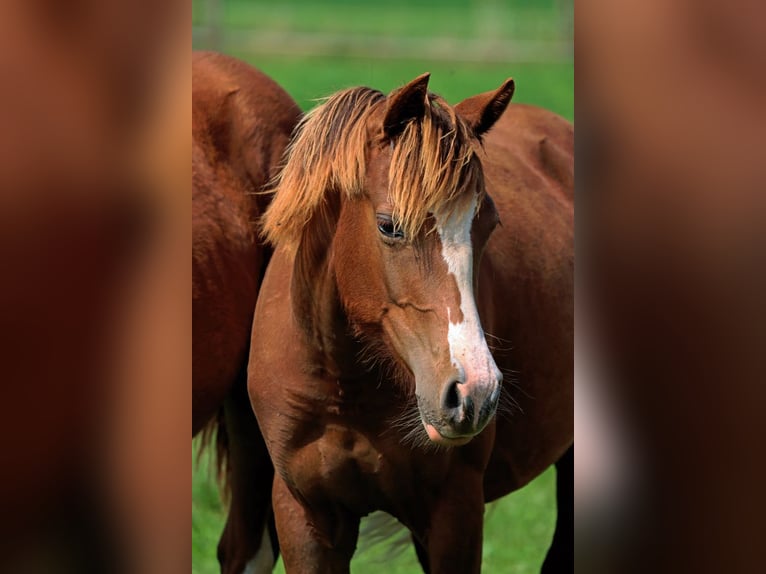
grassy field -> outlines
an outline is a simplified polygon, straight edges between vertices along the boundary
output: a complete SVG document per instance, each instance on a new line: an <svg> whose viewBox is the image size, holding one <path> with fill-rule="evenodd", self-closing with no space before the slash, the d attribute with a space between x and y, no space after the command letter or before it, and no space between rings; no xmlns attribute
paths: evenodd
<svg viewBox="0 0 766 574"><path fill-rule="evenodd" d="M404 84L424 72L431 72L430 90L440 94L453 104L467 97L497 88L506 78L513 77L517 86L513 101L534 104L554 111L571 120L574 114L572 92L574 77L573 65L565 63L543 64L506 64L478 65L412 61L365 61L356 59L332 58L302 58L252 55L239 53L235 55L251 63L272 77L292 95L303 109L308 109L314 105L317 98L329 95L345 87L364 85L387 92Z"/></svg>
<svg viewBox="0 0 766 574"><path fill-rule="evenodd" d="M227 48L227 38L235 33L254 38L267 34L274 44L257 51L233 43L226 52L248 61L273 77L306 109L313 106L315 100L346 87L364 85L388 92L427 71L431 72L430 89L454 103L472 95L496 88L505 78L512 77L516 80L515 102L535 103L573 120L573 97L574 67L571 57L548 62L516 60L498 61L489 59L475 62L448 57L461 51L467 41L491 42L524 39L542 43L555 36L559 41L568 39L567 14L558 8L568 5L564 0L516 0L509 2L494 0L392 0L386 2L385 9L353 0L283 0L266 3L262 0L221 0L220 16L221 44ZM434 40L437 51L426 56L416 51L390 58L384 50L373 57L355 57L355 36L360 40L371 36L385 38L395 44L397 39ZM321 37L336 36L353 39L337 46L330 53L308 50L298 53L290 48L291 41L308 33ZM204 1L194 0L194 23L199 26L206 25ZM207 49L204 33L193 47ZM444 57L438 58L438 46L443 49Z"/></svg>
<svg viewBox="0 0 766 574"><path fill-rule="evenodd" d="M572 13L572 3L565 0L386 0L385 4L355 0L220 0L220 8L213 12L204 1L193 0L193 24L205 25L214 13L226 31L248 30L276 32L288 35L304 34L340 35L353 37L380 36L399 38L426 37L439 37L463 40L476 38L512 40L558 40L570 34L567 23Z"/></svg>
<svg viewBox="0 0 766 574"><path fill-rule="evenodd" d="M287 43L292 34L371 35L404 38L408 36L450 38L459 47L461 41L525 34L545 39L561 33L561 20L553 11L563 3L555 0L517 0L513 2L462 0L394 0L386 4L386 10L370 8L371 4L346 0L330 0L323 3L305 0L284 0L277 2L231 0L224 2L221 17L223 31L251 34L282 32ZM431 72L430 88L454 104L469 96L493 89L509 76L517 81L514 101L540 105L573 120L573 95L574 67L570 60L542 63L496 62L474 63L419 57L416 52L406 57L355 58L352 51L329 54L281 53L278 46L265 52L228 51L256 66L278 81L296 100L304 110L314 106L317 99L349 86L366 85L387 92L426 71ZM482 571L492 573L537 573L551 539L555 518L554 472L550 470L525 488L488 507L486 515ZM225 515L205 457L198 461L193 455L193 522L192 526L193 574L217 574L216 547ZM420 572L411 546L395 558L382 546L354 557L352 572L401 574ZM193 0L194 23L204 24L204 11L201 1ZM195 48L208 48L204 43L196 42ZM284 572L280 562L277 572Z"/></svg>

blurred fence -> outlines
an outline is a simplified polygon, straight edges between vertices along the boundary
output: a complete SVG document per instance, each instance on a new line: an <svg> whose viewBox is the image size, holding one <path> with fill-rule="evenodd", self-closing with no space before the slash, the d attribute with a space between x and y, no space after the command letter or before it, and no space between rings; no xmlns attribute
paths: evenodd
<svg viewBox="0 0 766 574"><path fill-rule="evenodd" d="M519 0L512 2L493 0L391 1L380 3L345 0L285 0L270 2L263 0L193 0L193 46L197 49L215 49L234 54L321 57L329 56L374 59L409 59L472 62L555 62L572 60L573 24L573 5L571 0Z"/></svg>

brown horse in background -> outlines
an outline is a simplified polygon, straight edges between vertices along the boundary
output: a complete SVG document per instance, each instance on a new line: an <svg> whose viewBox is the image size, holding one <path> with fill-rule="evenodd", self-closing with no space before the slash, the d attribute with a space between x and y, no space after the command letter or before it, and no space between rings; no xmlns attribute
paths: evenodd
<svg viewBox="0 0 766 574"><path fill-rule="evenodd" d="M192 435L198 434L216 415L218 455L225 460L227 485L231 493L229 514L218 552L223 572L240 572L258 554L269 513L268 495L273 472L246 394L245 376L252 317L261 278L271 251L257 241L256 224L271 197L259 193L275 174L292 131L300 116L299 108L286 92L268 77L246 64L233 58L213 53L196 53L193 57L192 88L193 298L193 400ZM271 568L273 553L269 543L262 558Z"/></svg>
<svg viewBox="0 0 766 574"><path fill-rule="evenodd" d="M521 487L558 460L559 521L543 571L556 572L572 568L571 514L573 441L573 178L571 125L554 114L526 106L507 107L515 86L509 80L496 91L470 98L454 108L427 90L427 74L389 96L365 87L341 91L305 117L291 144L290 155L263 223L266 236L276 246L256 307L252 332L270 335L252 338L248 374L251 401L275 468L272 502L286 569L290 572L347 572L357 541L360 518L378 509L390 513L411 530L422 566L428 572L476 572L480 571L484 503ZM496 348L493 357L483 330Z"/></svg>

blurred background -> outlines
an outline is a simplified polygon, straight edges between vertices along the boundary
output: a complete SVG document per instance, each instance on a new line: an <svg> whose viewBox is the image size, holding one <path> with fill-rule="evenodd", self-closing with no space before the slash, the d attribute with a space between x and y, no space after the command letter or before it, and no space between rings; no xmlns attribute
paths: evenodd
<svg viewBox="0 0 766 574"><path fill-rule="evenodd" d="M517 81L514 101L540 105L573 121L573 2L566 0L390 0L380 4L349 0L193 0L193 47L197 50L215 50L238 57L264 71L284 87L305 111L314 106L317 100L346 87L364 85L388 92L427 71L432 73L429 88L454 104L475 94L495 89L509 76ZM487 508L483 564L486 572L523 573L538 572L552 537L555 520L555 475L552 469L530 485ZM208 457L198 457L193 445L192 571L198 574L217 573L216 546L226 518ZM394 559L382 548L375 548L354 557L352 572L421 572L411 546Z"/></svg>
<svg viewBox="0 0 766 574"><path fill-rule="evenodd" d="M432 72L430 88L455 103L466 97L495 88L507 77L514 76L517 87L515 101L539 104L571 119L573 115L573 3L568 0L391 0L381 4L344 0L193 0L193 48L221 51L253 64L274 78L306 109L312 106L312 100L349 86L366 85L387 92L426 71Z"/></svg>

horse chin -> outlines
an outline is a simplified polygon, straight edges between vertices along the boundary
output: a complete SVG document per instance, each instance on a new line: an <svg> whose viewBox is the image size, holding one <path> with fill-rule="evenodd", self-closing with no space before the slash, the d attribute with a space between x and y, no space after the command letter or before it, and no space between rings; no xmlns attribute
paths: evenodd
<svg viewBox="0 0 766 574"><path fill-rule="evenodd" d="M456 447L465 445L473 439L475 435L461 436L446 436L441 433L431 424L423 421L424 426L429 439L433 442L441 446Z"/></svg>

